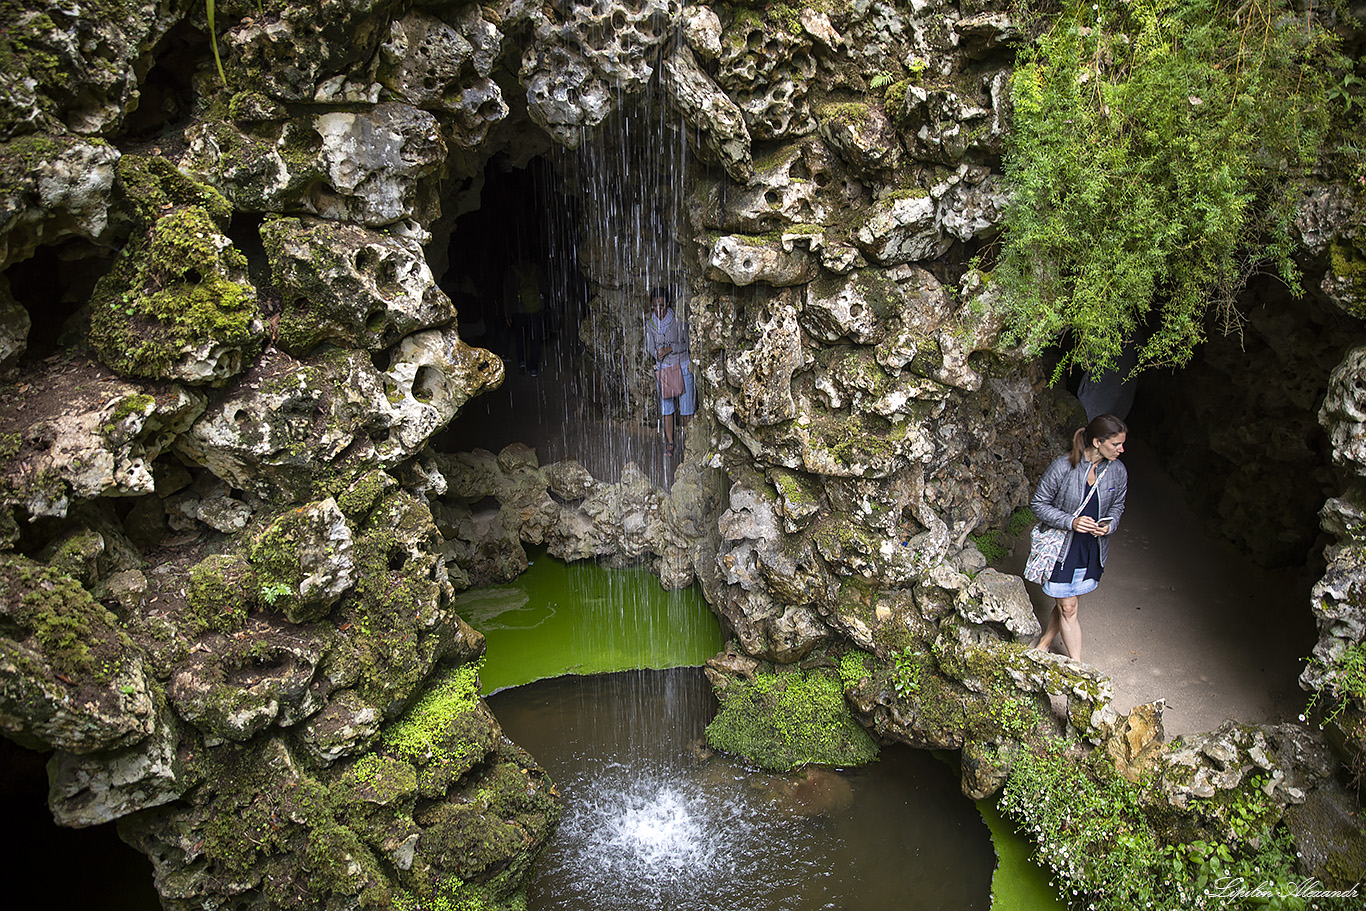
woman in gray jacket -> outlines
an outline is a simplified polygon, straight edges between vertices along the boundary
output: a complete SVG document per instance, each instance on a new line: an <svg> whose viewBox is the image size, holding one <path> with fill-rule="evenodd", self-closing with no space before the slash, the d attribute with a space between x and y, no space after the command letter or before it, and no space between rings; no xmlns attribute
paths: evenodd
<svg viewBox="0 0 1366 911"><path fill-rule="evenodd" d="M678 413L681 426L686 426L695 409L695 385L690 369L689 341L686 327L677 319L672 307L668 289L661 287L651 290L650 311L646 317L645 336L646 350L654 358L656 372L676 364L681 367L684 386L682 394L668 398L660 397L660 407L666 444L665 455L670 457L674 452L674 413Z"/></svg>
<svg viewBox="0 0 1366 911"><path fill-rule="evenodd" d="M1056 599L1046 627L1036 647L1048 650L1060 632L1069 657L1081 660L1081 632L1077 614L1079 596L1096 590L1109 551L1109 541L1124 510L1127 491L1127 471L1120 459L1127 436L1127 425L1112 414L1099 415L1074 433L1071 453L1059 457L1047 468L1033 496L1031 508L1041 523L1069 531L1062 556L1043 585L1044 593Z"/></svg>

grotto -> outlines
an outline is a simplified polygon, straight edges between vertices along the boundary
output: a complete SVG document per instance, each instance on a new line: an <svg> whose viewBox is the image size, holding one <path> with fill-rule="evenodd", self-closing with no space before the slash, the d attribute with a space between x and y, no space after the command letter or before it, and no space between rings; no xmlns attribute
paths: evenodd
<svg viewBox="0 0 1366 911"><path fill-rule="evenodd" d="M1014 893L1006 845L1037 855L1047 901L1059 907L1237 906L1209 891L1223 877L1254 879L1297 907L1357 907L1366 861L1359 791L1366 764L1366 282L1362 4L1187 0L1148 13L1124 2L958 0L688 3L677 0L226 0L4 0L0 61L0 749L7 817L33 835L7 865L16 899L133 908L495 909L556 906L539 877L584 823L581 780L550 753L549 727L594 727L595 706L638 705L672 759L786 809L740 812L779 862L803 856L793 894L828 875L789 831L862 829L863 797L925 775L927 796L988 820L1000 859L991 885L988 841L967 907L1044 907ZM1033 484L1086 416L1075 393L1084 370L1110 364L1121 343L1139 346L1129 454L1132 499L1105 584L1087 605L1088 663L1032 648L1049 602L1022 578ZM687 659L619 665L488 686L521 658L485 605L542 573L607 573L593 624L628 627L626 601L656 599L702 618ZM667 287L689 329L698 411L668 456L643 328L650 288ZM542 273L537 355L519 344L501 292L507 272L531 260ZM886 893L831 894L821 901L880 908L915 886L892 856ZM807 907L737 892L688 906ZM542 722L535 699L588 708L587 720Z"/></svg>

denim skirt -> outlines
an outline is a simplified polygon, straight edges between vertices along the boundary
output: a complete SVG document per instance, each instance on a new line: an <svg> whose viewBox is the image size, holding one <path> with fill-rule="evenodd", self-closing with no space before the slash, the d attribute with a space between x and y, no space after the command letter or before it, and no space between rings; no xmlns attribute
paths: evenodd
<svg viewBox="0 0 1366 911"><path fill-rule="evenodd" d="M1075 569L1072 579L1068 582L1061 582L1045 581L1042 585L1042 589L1045 595L1056 598L1063 598L1079 596L1092 592L1098 587L1099 580L1085 578L1086 568L1082 567Z"/></svg>

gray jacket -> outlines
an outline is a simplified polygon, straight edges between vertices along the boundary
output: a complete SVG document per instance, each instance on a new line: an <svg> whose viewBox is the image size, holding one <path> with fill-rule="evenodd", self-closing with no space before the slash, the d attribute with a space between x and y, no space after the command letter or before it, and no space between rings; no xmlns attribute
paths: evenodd
<svg viewBox="0 0 1366 911"><path fill-rule="evenodd" d="M1067 530L1068 534L1062 553L1066 555L1073 532L1071 528L1072 517L1079 509L1085 496L1089 464L1084 458L1075 468L1070 465L1068 456L1061 456L1048 466L1035 492L1030 507L1041 523ZM1114 460L1097 467L1099 482L1095 496L1099 501L1099 516L1113 518L1110 534L1098 538L1102 567L1108 557L1109 539L1114 533L1124 510L1127 491L1127 470L1121 461Z"/></svg>

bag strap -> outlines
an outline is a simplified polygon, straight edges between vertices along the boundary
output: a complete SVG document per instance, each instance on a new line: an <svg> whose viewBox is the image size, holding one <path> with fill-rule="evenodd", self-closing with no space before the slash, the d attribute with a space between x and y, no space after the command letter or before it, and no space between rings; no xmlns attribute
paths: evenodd
<svg viewBox="0 0 1366 911"><path fill-rule="evenodd" d="M1094 496L1099 487L1101 480L1108 469L1108 463L1097 475L1096 479L1090 490L1084 498L1081 504L1073 515L1073 519L1077 518L1085 508L1092 496Z"/></svg>

